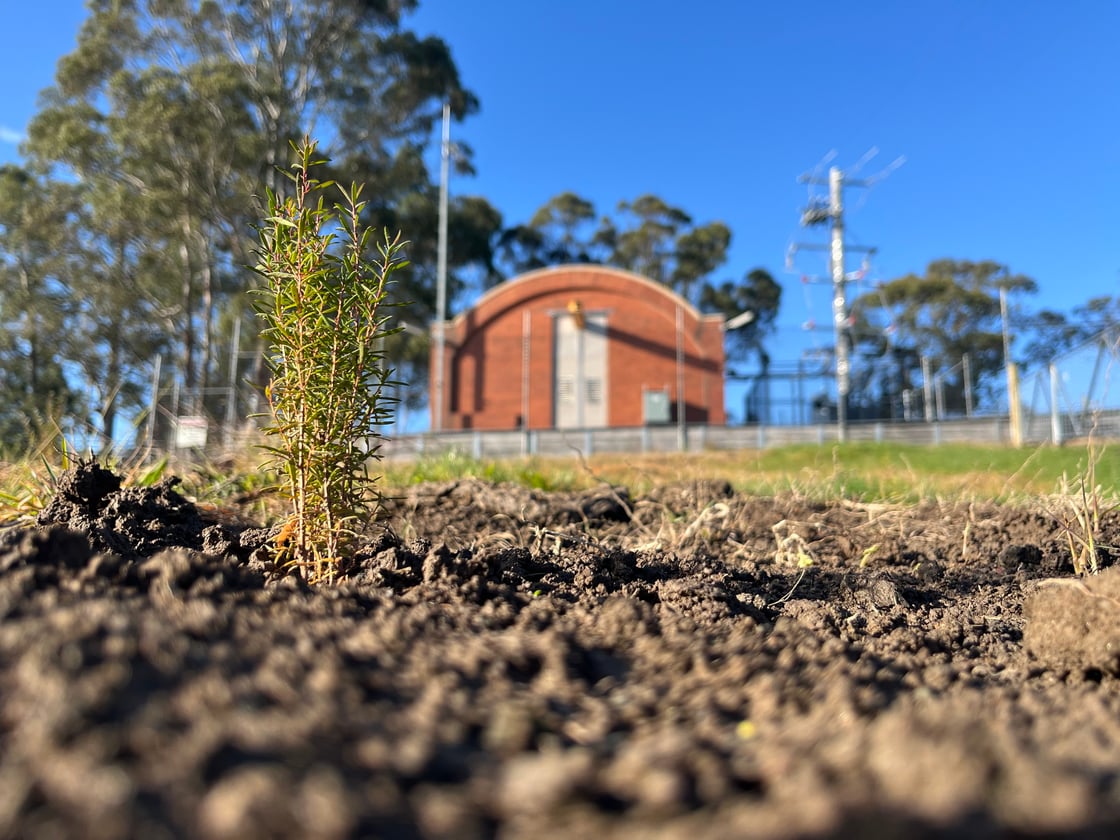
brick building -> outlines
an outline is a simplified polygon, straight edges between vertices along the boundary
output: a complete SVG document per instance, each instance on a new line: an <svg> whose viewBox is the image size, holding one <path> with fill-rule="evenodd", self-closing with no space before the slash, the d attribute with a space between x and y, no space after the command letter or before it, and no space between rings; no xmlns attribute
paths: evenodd
<svg viewBox="0 0 1120 840"><path fill-rule="evenodd" d="M442 400L437 399L438 367L432 354L432 429L480 430L614 427L675 422L683 402L685 422L724 425L724 360L722 315L704 315L668 288L631 272L598 265L565 265L531 272L504 283L482 296L475 305L446 324ZM442 423L436 422L435 411L442 404Z"/></svg>

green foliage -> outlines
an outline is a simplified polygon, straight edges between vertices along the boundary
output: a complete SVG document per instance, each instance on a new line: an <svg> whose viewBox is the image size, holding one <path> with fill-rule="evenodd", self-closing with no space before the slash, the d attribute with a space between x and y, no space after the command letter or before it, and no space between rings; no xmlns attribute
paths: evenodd
<svg viewBox="0 0 1120 840"><path fill-rule="evenodd" d="M12 463L0 462L0 525L22 524L31 525L56 492L58 480L57 475L70 467L70 448L63 436L52 436L42 440L31 455Z"/></svg>
<svg viewBox="0 0 1120 840"><path fill-rule="evenodd" d="M721 222L713 222L703 226L694 226L692 218L683 210L668 204L657 196L645 194L631 202L623 201L617 206L624 225L618 228L610 219L605 219L596 235L597 241L608 247L610 252L607 262L643 275L672 288L687 299L691 299L693 286L724 263L732 232Z"/></svg>
<svg viewBox="0 0 1120 840"><path fill-rule="evenodd" d="M1037 283L1025 275L1011 274L1003 264L989 260L980 261L941 259L932 261L923 275L909 274L890 281L854 301L852 307L856 322L848 338L864 358L859 366L865 375L853 377L852 403L875 407L872 416L902 417L901 395L919 380L920 358L928 357L933 373L941 372L948 412L962 412L965 405L961 358L967 353L978 404L996 399L1002 382L1000 375L1004 365L1000 295L1001 287L1013 294L1037 292ZM885 328L893 325L893 337L887 338Z"/></svg>
<svg viewBox="0 0 1120 840"><path fill-rule="evenodd" d="M581 235L580 231L595 220L595 211L592 203L569 191L557 195L536 211L529 223L530 228L540 234L542 247L548 244L542 259L547 264L572 263L587 263L593 261L592 253L593 249L586 235Z"/></svg>
<svg viewBox="0 0 1120 840"><path fill-rule="evenodd" d="M1027 342L1022 357L1025 367L1047 364L1059 356L1091 342L1099 335L1113 336L1120 321L1120 298L1109 296L1098 296L1072 308L1069 316L1050 310L1042 310L1033 316L1035 330L1033 338Z"/></svg>
<svg viewBox="0 0 1120 840"><path fill-rule="evenodd" d="M264 431L279 442L265 447L281 470L293 510L284 550L305 575L317 581L333 581L339 560L355 538L362 523L381 508L377 479L368 473L368 462L378 458L379 428L390 422L393 400L382 340L390 334L384 312L391 275L408 264L399 257L402 242L387 235L377 245L378 257L371 262L372 228L361 226L360 217L365 206L359 185L339 190L342 201L328 206L325 195L336 184L318 180L312 170L326 162L316 158L316 144L307 139L293 148L297 159L285 175L293 182L292 196L283 198L268 190L268 215L261 229L256 270L267 282L258 299L258 312L265 325L260 334L270 343L270 383L266 390L273 421Z"/></svg>
<svg viewBox="0 0 1120 840"><path fill-rule="evenodd" d="M9 462L0 462L0 525L16 524L31 525L56 493L60 475L76 463L95 460L92 453L84 457L74 458L73 448L64 435L56 431L44 437L29 455ZM170 460L165 456L152 463L147 463L147 452L134 452L129 458L121 459L116 452L108 451L99 457L106 469L122 476L122 486L150 487L164 476Z"/></svg>
<svg viewBox="0 0 1120 840"><path fill-rule="evenodd" d="M32 171L8 164L0 167L0 367L0 455L17 456L48 436L53 438L64 418L80 413L84 407L80 391L67 381L64 365L68 359L80 358L88 347L73 334L74 319L83 303L72 278L81 271L72 229L77 205L77 187L53 182Z"/></svg>
<svg viewBox="0 0 1120 840"><path fill-rule="evenodd" d="M689 214L652 194L645 194L632 201L621 201L617 208L618 218L602 217L597 227L590 227L597 214L592 203L571 192L564 192L552 198L536 211L528 223L509 226L497 236L493 255L512 274L549 266L568 263L601 263L633 271L672 288L691 301L699 284L724 263L731 238L731 230L720 221L695 226Z"/></svg>
<svg viewBox="0 0 1120 840"><path fill-rule="evenodd" d="M675 263L670 274L670 285L687 299L692 300L692 289L699 280L710 275L725 262L727 250L731 242L731 230L721 222L714 222L704 226L696 227L681 234L675 242Z"/></svg>
<svg viewBox="0 0 1120 840"><path fill-rule="evenodd" d="M119 417L143 408L151 391L153 359L161 356L162 390L177 382L181 412L223 415L225 397L213 386L227 383L232 365L227 351L237 325L243 351L259 348L244 295L255 280L245 268L252 260L252 199L262 180L279 194L288 186L276 169L286 167L289 140L322 125L332 138L332 179L364 183L376 199L365 206L366 225L415 234L409 257L417 266L391 294L414 305L406 320L424 325L434 312L438 189L426 162L444 100L459 121L478 110L478 99L462 84L449 46L438 37L408 32L405 21L417 1L367 2L324 0L278 3L213 0L181 2L91 1L74 50L59 60L53 85L41 94L41 107L28 126L28 169L77 193L78 213L62 210L59 202L40 202L55 244L44 253L67 257L75 269L51 273L68 308L51 307L48 288L40 287L41 304L5 300L4 325L31 313L65 315L64 330L40 320L42 347L63 347L56 337L66 336L67 377L92 404L80 407L59 397L54 404L70 417L96 417L108 440ZM450 284L489 264L489 244L501 218L484 199L456 199L452 205ZM397 365L426 377L426 345L400 336L385 346ZM21 389L48 370L42 353L31 370L15 370L8 357L29 349L22 337L0 362ZM247 351L236 376L264 381L263 363ZM460 170L469 170L469 149L460 144L455 158ZM22 413L22 403L0 387L0 402ZM0 257L17 252L0 241ZM16 287L4 279L0 297Z"/></svg>
<svg viewBox="0 0 1120 840"><path fill-rule="evenodd" d="M581 486L577 471L566 463L546 462L538 458L511 460L479 460L453 449L438 455L428 455L406 465L391 467L386 473L386 480L394 486L405 486L428 482L441 482L469 478L475 478L495 482L509 482L544 491L566 490Z"/></svg>
<svg viewBox="0 0 1120 840"><path fill-rule="evenodd" d="M731 319L747 311L753 312L755 316L748 324L727 333L730 357L744 357L755 353L763 370L768 367L770 358L762 343L763 339L772 332L780 308L782 288L768 271L761 268L755 268L747 273L742 282L724 281L718 285L705 282L700 295L700 307L705 310L718 312Z"/></svg>
<svg viewBox="0 0 1120 840"><path fill-rule="evenodd" d="M481 461L456 452L422 458L414 462L390 464L386 481L395 488L424 481L446 481L469 476L518 482L543 489L581 489L604 484L624 486L639 494L670 483L720 477L741 491L762 496L792 492L819 500L849 499L864 502L912 503L924 500L972 501L981 500L1030 504L1051 494L1064 474L1079 475L1086 469L1083 451L1046 445L1031 449L963 444L928 446L893 443L852 442L838 445L802 444L756 450L611 455L603 454L587 457L587 468L570 458L539 457ZM1101 488L1120 487L1120 448L1101 446L1094 464L1094 479ZM1116 492L1101 493L1106 503L1111 504Z"/></svg>

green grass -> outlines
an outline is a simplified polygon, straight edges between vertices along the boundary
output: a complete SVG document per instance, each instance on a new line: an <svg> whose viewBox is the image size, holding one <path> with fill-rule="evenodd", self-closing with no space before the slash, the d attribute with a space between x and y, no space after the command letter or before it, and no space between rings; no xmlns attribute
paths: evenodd
<svg viewBox="0 0 1120 840"><path fill-rule="evenodd" d="M585 487L593 483L577 462L570 459L545 459L532 457L523 459L481 460L455 452L450 452L437 456L425 456L413 462L405 463L385 464L385 481L389 486L402 487L427 482L441 482L470 477L493 482L511 482L541 490L564 490Z"/></svg>
<svg viewBox="0 0 1120 840"><path fill-rule="evenodd" d="M470 477L493 482L511 482L546 491L587 489L606 482L627 487L636 495L673 481L726 480L738 491L761 495L794 493L823 501L841 498L866 502L912 503L928 499L1022 503L1054 496L1070 497L1080 477L1092 476L1091 485L1100 487L1101 504L1114 502L1120 482L1120 443L1013 449L1009 447L948 444L933 447L863 442L838 445L801 445L761 450L750 450L590 456L585 462L576 457L481 460L453 453L406 462L383 461L379 466L388 495L416 483L446 481ZM251 516L269 518L275 513L269 506L277 478L259 469L259 454L248 453L220 465L200 465L193 470L176 463L168 471L184 477L183 489L197 500L222 505L244 496L261 497ZM0 522L31 517L49 495L48 469L41 457L24 463L0 464Z"/></svg>
<svg viewBox="0 0 1120 840"><path fill-rule="evenodd" d="M887 443L862 443L801 445L761 450L590 456L584 464L575 458L534 458L482 461L456 454L425 458L413 463L387 465L386 484L397 487L425 481L444 481L467 476L496 481L511 481L546 490L581 489L606 481L627 486L638 494L664 483L708 479L728 480L737 490L766 496L792 492L819 499L842 498L864 501L911 503L926 499L1017 501L1058 492L1065 478L1086 473L1091 457L1096 457L1095 479L1107 497L1120 482L1120 446L1095 445L1092 454L1086 446L1022 448L948 444L933 447Z"/></svg>

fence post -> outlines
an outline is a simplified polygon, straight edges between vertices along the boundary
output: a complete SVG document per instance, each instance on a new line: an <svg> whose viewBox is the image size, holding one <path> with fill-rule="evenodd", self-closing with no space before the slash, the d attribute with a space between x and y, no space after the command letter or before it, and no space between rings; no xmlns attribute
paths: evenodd
<svg viewBox="0 0 1120 840"><path fill-rule="evenodd" d="M1050 409L1051 431L1051 442L1055 445L1061 445L1063 441L1062 436L1061 418L1059 407L1059 395L1060 391L1059 374L1056 364L1052 362L1049 366L1050 388Z"/></svg>
<svg viewBox="0 0 1120 840"><path fill-rule="evenodd" d="M162 361L162 355L156 355L153 364L153 375L151 396L150 400L147 432L146 447L149 452L153 449L159 405L159 390L160 372Z"/></svg>
<svg viewBox="0 0 1120 840"><path fill-rule="evenodd" d="M967 418L971 418L973 413L973 399L971 379L971 372L970 357L968 353L962 354L962 377L964 385L965 407L965 413Z"/></svg>
<svg viewBox="0 0 1120 840"><path fill-rule="evenodd" d="M928 356L921 356L921 365L923 380L923 391L924 415L926 423L933 422L933 395L931 375L931 362Z"/></svg>

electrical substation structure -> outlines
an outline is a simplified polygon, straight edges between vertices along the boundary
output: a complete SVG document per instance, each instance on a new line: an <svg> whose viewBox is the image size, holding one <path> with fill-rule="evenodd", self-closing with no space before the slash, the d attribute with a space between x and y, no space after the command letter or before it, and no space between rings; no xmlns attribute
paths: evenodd
<svg viewBox="0 0 1120 840"><path fill-rule="evenodd" d="M849 279L845 263L846 252L861 251L869 256L875 254L876 248L846 244L844 238L844 208L843 195L845 187L869 187L903 163L904 158L897 158L887 169L875 176L865 179L855 179L836 166L830 167L827 178L814 174L802 175L798 182L813 185L824 185L828 187L828 201L811 200L801 214L801 227L811 227L826 224L830 227L830 239L827 244L813 243L794 243L791 247L791 255L799 250L828 250L830 275L833 290L832 305L834 346L833 350L835 385L837 393L836 406L837 439L842 442L848 438L848 399L851 388L851 350L849 332L852 325L852 318L847 299L846 286ZM875 154L877 150L872 150L863 160Z"/></svg>

